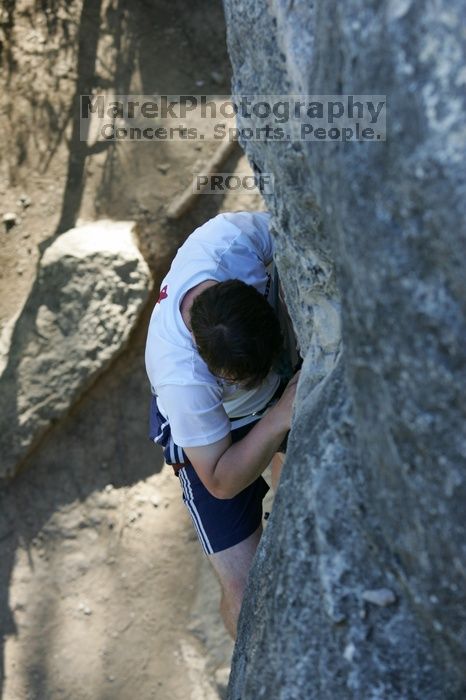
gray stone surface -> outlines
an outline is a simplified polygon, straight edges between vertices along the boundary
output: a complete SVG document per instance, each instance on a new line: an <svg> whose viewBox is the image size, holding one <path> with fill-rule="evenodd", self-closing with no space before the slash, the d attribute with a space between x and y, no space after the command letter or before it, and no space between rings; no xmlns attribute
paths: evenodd
<svg viewBox="0 0 466 700"><path fill-rule="evenodd" d="M315 2L274 0L225 0L229 49L234 71L234 94L386 94L388 99L388 139L378 143L271 143L242 141L249 158L264 172L275 173L275 193L265 197L273 217L279 270L301 346L306 356L288 456L275 506L254 566L240 624L229 691L230 700L257 700L263 697L285 700L462 700L466 695L466 429L466 277L463 270L466 250L466 175L464 2L457 0L423 4L393 0L375 3L361 0ZM381 607L364 599L365 591L391 590L395 602ZM340 297L342 342L339 354L336 314Z"/></svg>
<svg viewBox="0 0 466 700"><path fill-rule="evenodd" d="M51 424L61 417L123 348L147 299L151 286L150 272L134 240L132 222L103 220L78 227L63 234L46 250L41 260L36 280L20 315L5 329L0 347L0 479L13 475L32 446Z"/></svg>

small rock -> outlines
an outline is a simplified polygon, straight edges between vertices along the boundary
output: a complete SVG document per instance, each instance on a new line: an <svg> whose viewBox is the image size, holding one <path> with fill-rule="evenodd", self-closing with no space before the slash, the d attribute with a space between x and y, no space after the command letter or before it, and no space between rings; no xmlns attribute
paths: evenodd
<svg viewBox="0 0 466 700"><path fill-rule="evenodd" d="M224 667L216 670L214 676L217 687L221 698L226 698L226 696L228 685L230 673L230 667Z"/></svg>
<svg viewBox="0 0 466 700"><path fill-rule="evenodd" d="M386 588L380 588L382 589L365 590L362 595L363 600L370 603L383 607L393 604L396 600L396 596L390 589Z"/></svg>
<svg viewBox="0 0 466 700"><path fill-rule="evenodd" d="M157 167L160 172L164 174L168 173L167 172L170 168L170 164L168 163L162 163L157 166Z"/></svg>
<svg viewBox="0 0 466 700"><path fill-rule="evenodd" d="M31 204L32 203L30 198L24 193L22 193L19 198L18 203L18 205L23 207L24 208L28 208Z"/></svg>
<svg viewBox="0 0 466 700"><path fill-rule="evenodd" d="M2 219L4 224L7 229L8 230L18 223L18 221L16 213L12 212L7 212L3 215Z"/></svg>
<svg viewBox="0 0 466 700"><path fill-rule="evenodd" d="M195 81L195 85L198 87L200 87L204 86L205 82L205 81L200 79Z"/></svg>
<svg viewBox="0 0 466 700"><path fill-rule="evenodd" d="M158 508L160 504L160 500L158 497L154 496L152 497L151 497L150 501L155 508Z"/></svg>
<svg viewBox="0 0 466 700"><path fill-rule="evenodd" d="M114 490L114 486L111 484L107 484L105 487L104 491L107 493L109 493L113 491Z"/></svg>

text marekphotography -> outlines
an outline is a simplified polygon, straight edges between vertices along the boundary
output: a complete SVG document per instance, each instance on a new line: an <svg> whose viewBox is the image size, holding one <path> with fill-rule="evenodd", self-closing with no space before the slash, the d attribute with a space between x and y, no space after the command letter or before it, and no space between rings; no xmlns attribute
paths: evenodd
<svg viewBox="0 0 466 700"><path fill-rule="evenodd" d="M87 141L167 141L238 140L242 143L249 141L344 141L385 141L387 133L387 101L385 95L246 95L220 96L198 95L155 96L141 95L113 95L108 93L81 96L80 111L80 139Z"/></svg>

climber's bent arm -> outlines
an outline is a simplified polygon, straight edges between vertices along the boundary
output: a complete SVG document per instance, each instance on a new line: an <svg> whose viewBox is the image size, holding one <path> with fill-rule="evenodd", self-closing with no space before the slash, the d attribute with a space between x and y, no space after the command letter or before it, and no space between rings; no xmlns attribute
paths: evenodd
<svg viewBox="0 0 466 700"><path fill-rule="evenodd" d="M244 438L232 445L230 434L210 445L199 447L186 447L184 450L204 485L213 496L224 499L232 498L256 480L263 472L278 449L290 427L292 407L299 372L289 383L280 399L257 423Z"/></svg>

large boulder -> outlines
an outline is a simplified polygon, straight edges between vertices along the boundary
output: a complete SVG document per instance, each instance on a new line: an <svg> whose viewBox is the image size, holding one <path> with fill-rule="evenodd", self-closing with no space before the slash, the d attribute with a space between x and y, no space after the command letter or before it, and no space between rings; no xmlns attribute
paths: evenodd
<svg viewBox="0 0 466 700"><path fill-rule="evenodd" d="M239 626L229 691L230 700L269 698L319 700L462 700L466 695L466 434L466 293L464 267L466 248L466 175L464 2L453 0L418 5L409 0L349 1L224 0L235 95L388 95L388 140L375 143L240 141L254 167L275 175L275 191L265 197L272 214L278 267L305 359L289 450L276 502L253 568ZM342 348L337 347L335 315L341 299ZM238 126L255 127L254 119L242 116Z"/></svg>
<svg viewBox="0 0 466 700"><path fill-rule="evenodd" d="M150 272L135 242L132 222L102 220L75 228L59 236L46 250L41 259L37 277L27 300L17 319L5 329L0 360L0 479L14 474L26 454L52 423L61 417L123 348L148 297L151 285Z"/></svg>

